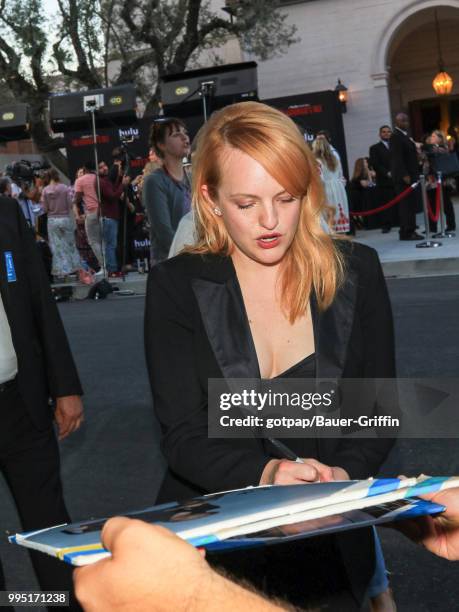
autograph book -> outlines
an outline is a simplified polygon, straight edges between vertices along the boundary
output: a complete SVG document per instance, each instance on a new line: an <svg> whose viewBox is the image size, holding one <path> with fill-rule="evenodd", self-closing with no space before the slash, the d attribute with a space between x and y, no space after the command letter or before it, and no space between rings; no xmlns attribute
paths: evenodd
<svg viewBox="0 0 459 612"><path fill-rule="evenodd" d="M263 486L216 493L183 501L154 506L122 515L166 527L195 546L213 550L222 550L265 545L411 518L423 515L440 513L445 510L444 506L420 499L419 495L459 486L459 477L421 477L408 479L372 479L360 481L343 481L286 486ZM111 555L100 543L100 533L107 518L83 521L10 536L10 542L46 553L75 566L86 565Z"/></svg>

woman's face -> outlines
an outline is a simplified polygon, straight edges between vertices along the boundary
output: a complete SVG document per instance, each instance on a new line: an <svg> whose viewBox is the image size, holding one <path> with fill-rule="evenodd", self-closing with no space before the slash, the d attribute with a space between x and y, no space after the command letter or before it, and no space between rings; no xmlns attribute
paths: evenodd
<svg viewBox="0 0 459 612"><path fill-rule="evenodd" d="M186 129L182 126L171 126L171 132L166 135L164 143L158 145L164 153L176 158L182 158L188 156L190 152L190 140Z"/></svg>
<svg viewBox="0 0 459 612"><path fill-rule="evenodd" d="M217 200L212 203L218 209L217 214L234 243L236 249L235 256L241 255L264 265L275 265L283 259L293 240L297 229L300 213L300 199L291 195L255 160L239 150L228 147L221 160L221 183L218 190ZM204 194L210 199L205 184L202 188Z"/></svg>
<svg viewBox="0 0 459 612"><path fill-rule="evenodd" d="M440 145L441 143L441 141L439 136L437 133L433 132L430 136L430 144L436 145Z"/></svg>

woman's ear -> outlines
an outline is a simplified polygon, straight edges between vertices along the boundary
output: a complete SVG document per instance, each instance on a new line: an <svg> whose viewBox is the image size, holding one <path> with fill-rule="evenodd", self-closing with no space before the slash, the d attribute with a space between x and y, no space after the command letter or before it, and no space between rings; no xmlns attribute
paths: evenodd
<svg viewBox="0 0 459 612"><path fill-rule="evenodd" d="M208 187L205 183L204 185L201 185L201 193L205 199L206 203L212 211L214 215L220 217L222 216L222 212L214 200L210 196Z"/></svg>
<svg viewBox="0 0 459 612"><path fill-rule="evenodd" d="M201 193L205 200L209 205L209 206L213 206L214 204L210 195L209 190L207 184L204 184L200 186Z"/></svg>

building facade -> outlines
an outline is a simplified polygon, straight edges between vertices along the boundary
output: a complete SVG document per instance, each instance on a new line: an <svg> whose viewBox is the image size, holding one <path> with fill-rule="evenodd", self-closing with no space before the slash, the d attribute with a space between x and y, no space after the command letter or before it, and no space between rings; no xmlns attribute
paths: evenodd
<svg viewBox="0 0 459 612"><path fill-rule="evenodd" d="M259 96L263 99L334 89L338 78L348 87L347 113L343 116L349 162L351 169L356 158L367 155L369 146L377 141L379 125L392 122L394 115L402 109L410 113L416 138L421 138L422 133L438 127L446 131L451 126L459 127L459 94L459 65L459 0L297 0L281 2L290 22L296 24L299 42L291 46L286 54L258 63ZM454 87L449 97L437 97L431 83L438 70L438 46L436 34L435 11L437 16L441 48L446 70L453 77ZM244 61L256 59L234 49L234 45L228 49L226 61ZM213 6L216 10L224 5L224 0L213 0Z"/></svg>

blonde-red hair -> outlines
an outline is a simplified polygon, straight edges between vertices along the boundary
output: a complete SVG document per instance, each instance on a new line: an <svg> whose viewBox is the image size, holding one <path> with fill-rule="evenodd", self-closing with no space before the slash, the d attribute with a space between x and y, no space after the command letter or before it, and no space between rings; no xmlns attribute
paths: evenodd
<svg viewBox="0 0 459 612"><path fill-rule="evenodd" d="M212 202L202 194L202 186L206 184L211 200L217 201L222 169L220 163L224 149L230 147L240 150L260 163L269 174L292 195L301 198L301 209L298 227L294 238L284 258L281 283L283 307L291 323L306 313L312 289L314 289L320 310L324 310L331 304L344 275L343 260L335 241L322 225L324 217L329 217L330 209L326 204L322 183L315 159L294 122L283 113L267 105L255 102L241 102L215 112L198 133L192 171L192 200L195 217L197 241L195 245L186 249L190 253L231 255L234 245L225 227L222 219L214 214Z"/></svg>

